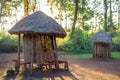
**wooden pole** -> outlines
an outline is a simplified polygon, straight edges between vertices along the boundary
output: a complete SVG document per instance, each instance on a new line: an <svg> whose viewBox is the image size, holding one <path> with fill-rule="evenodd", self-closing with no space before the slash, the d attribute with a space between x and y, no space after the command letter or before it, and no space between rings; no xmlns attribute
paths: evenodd
<svg viewBox="0 0 120 80"><path fill-rule="evenodd" d="M56 68L59 69L59 65L58 60L57 51L56 38L54 35L53 37L54 48L55 54L54 52L56 63Z"/></svg>
<svg viewBox="0 0 120 80"><path fill-rule="evenodd" d="M17 69L18 67L17 71L19 74L20 62L20 41L21 37L19 33L18 38L18 64Z"/></svg>
<svg viewBox="0 0 120 80"><path fill-rule="evenodd" d="M34 39L33 41L33 35L31 33L32 39L31 45L32 43L31 48L32 46L31 55L31 75L33 71L33 58L34 50L33 52L34 48L34 43L33 45L34 41L33 43Z"/></svg>
<svg viewBox="0 0 120 80"><path fill-rule="evenodd" d="M94 42L93 54L93 58L95 58L95 54L96 50L95 44Z"/></svg>

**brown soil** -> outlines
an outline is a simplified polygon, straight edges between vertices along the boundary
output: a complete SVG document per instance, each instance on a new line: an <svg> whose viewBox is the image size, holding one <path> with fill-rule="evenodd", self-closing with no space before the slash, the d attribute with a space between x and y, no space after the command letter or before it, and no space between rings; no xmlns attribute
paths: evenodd
<svg viewBox="0 0 120 80"><path fill-rule="evenodd" d="M52 72L48 71L40 72L36 73L31 76L27 75L21 73L15 77L10 78L6 78L5 75L5 74L7 70L13 68L14 66L14 62L13 64L12 60L17 58L17 54L0 54L0 80L120 80L120 60L109 60L107 61L103 60L87 59L82 59L76 60L78 59L73 59L67 58L69 59L63 59L66 60L69 62L69 66L70 70L68 71L61 71L63 70L58 71L54 71Z"/></svg>

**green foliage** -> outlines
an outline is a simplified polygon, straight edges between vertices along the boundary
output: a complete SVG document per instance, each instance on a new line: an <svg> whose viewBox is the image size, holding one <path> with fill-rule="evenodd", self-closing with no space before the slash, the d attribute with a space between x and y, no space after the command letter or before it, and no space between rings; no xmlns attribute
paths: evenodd
<svg viewBox="0 0 120 80"><path fill-rule="evenodd" d="M120 51L120 38L118 37L114 37L113 40L114 38L113 50L116 51Z"/></svg>
<svg viewBox="0 0 120 80"><path fill-rule="evenodd" d="M9 34L5 32L2 32L0 35L0 52L13 52L17 51L17 37L16 36L12 36Z"/></svg>
<svg viewBox="0 0 120 80"><path fill-rule="evenodd" d="M31 14L32 13L37 11L38 5L37 4L39 0L22 0L22 1L24 4L24 16L27 16Z"/></svg>
<svg viewBox="0 0 120 80"><path fill-rule="evenodd" d="M13 1L15 0L0 0L0 17L4 17L11 16L13 14L10 12L14 9L17 9L18 5L19 7L21 2L20 0L15 1L17 0Z"/></svg>
<svg viewBox="0 0 120 80"><path fill-rule="evenodd" d="M87 34L88 33L79 29L76 29L74 35L72 36L74 37L68 40L68 41L64 43L64 47L63 45L64 50L71 52L82 53L87 52L91 52L92 48L92 44L88 41L90 40L88 40L91 35Z"/></svg>
<svg viewBox="0 0 120 80"><path fill-rule="evenodd" d="M57 38L57 46L59 50L63 50L63 46L65 42L66 43L70 38L69 34L71 33L68 31L66 31L67 35L63 40L63 38L61 39L62 38Z"/></svg>
<svg viewBox="0 0 120 80"><path fill-rule="evenodd" d="M111 31L107 33L112 37L112 38L114 42L112 48L113 51L120 51L120 39L119 35L120 33L120 29L118 27L118 30L109 30Z"/></svg>
<svg viewBox="0 0 120 80"><path fill-rule="evenodd" d="M16 12L13 10L17 10L17 7L20 6L21 0L0 0L0 29L3 30L4 30L6 25L4 24L8 24L6 23L11 21L9 21L10 19L9 18L16 15Z"/></svg>
<svg viewBox="0 0 120 80"><path fill-rule="evenodd" d="M67 12L66 11L66 0L47 0L48 3L52 14L55 14L54 9L57 9L59 14L56 15L58 16L54 16L54 15L52 16L62 24L63 18L64 20L63 13Z"/></svg>
<svg viewBox="0 0 120 80"><path fill-rule="evenodd" d="M83 54L71 53L65 53L61 55L61 57L66 58L79 59L88 59L92 58L92 54L88 53Z"/></svg>
<svg viewBox="0 0 120 80"><path fill-rule="evenodd" d="M67 52L66 54L66 52L62 54L61 57L65 58L69 58L72 59L70 58L77 59L88 59L92 58L92 54L90 53L80 54L69 52L70 53ZM112 52L111 55L112 58L115 59L120 59L120 52Z"/></svg>
<svg viewBox="0 0 120 80"><path fill-rule="evenodd" d="M74 19L78 20L76 22L76 24L82 25L79 27L85 27L83 26L87 27L84 25L86 22L84 22L89 20L93 17L94 13L93 11L89 6L89 2L86 0L79 0L81 1L78 0L77 5L78 3L77 18L78 19L75 18L74 17L76 13L75 12L76 5L75 4L75 0L47 0L48 3L50 7L51 12L55 14L54 11L54 9L57 9L59 14L56 16L53 17L57 20L59 20L57 21L61 24L65 22L62 22L66 20L66 24L67 24L67 20L70 20L72 23L74 20Z"/></svg>
<svg viewBox="0 0 120 80"><path fill-rule="evenodd" d="M120 59L120 52L112 52L112 58L115 59Z"/></svg>

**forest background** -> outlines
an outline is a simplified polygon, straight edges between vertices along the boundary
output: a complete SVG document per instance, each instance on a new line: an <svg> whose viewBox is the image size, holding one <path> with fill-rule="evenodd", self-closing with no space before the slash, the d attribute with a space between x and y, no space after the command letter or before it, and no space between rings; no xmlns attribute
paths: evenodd
<svg viewBox="0 0 120 80"><path fill-rule="evenodd" d="M80 53L80 54L87 53L91 53L93 50L93 43L92 43L88 40L97 32L101 30L103 30L107 32L112 38L114 42L112 45L112 51L120 51L120 36L119 38L120 32L120 1L118 0L101 0L103 1L97 0L0 0L0 53L5 52L16 52L17 50L17 36L15 35L10 35L7 31L17 22L21 19L28 15L29 15L36 11L44 9L46 13L47 14L56 20L65 30L67 34L67 36L63 39L57 39L58 49L59 50L61 50L69 52ZM42 4L46 4L45 6L41 6ZM48 9L49 7L49 10L45 10L47 6L47 8Z"/></svg>

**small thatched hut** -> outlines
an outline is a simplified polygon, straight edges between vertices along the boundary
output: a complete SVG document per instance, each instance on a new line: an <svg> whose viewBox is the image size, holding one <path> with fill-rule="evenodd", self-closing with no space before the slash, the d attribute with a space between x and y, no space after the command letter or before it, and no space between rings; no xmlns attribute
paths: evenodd
<svg viewBox="0 0 120 80"><path fill-rule="evenodd" d="M103 59L107 58L110 58L111 56L111 43L113 43L113 41L111 37L105 32L102 30L101 31L95 34L90 40L90 41L94 42L94 49L93 58L105 58Z"/></svg>
<svg viewBox="0 0 120 80"><path fill-rule="evenodd" d="M10 34L14 34L18 35L18 69L20 66L19 67L20 63L20 41L21 39L20 38L22 33L23 39L23 46L22 44L23 48L24 58L24 63L29 63L33 65L33 63L37 63L41 64L47 62L51 62L53 65L52 61L53 62L56 64L54 65L59 67L59 63L57 55L57 54L56 37L63 38L66 36L66 33L62 27L53 19L42 12L40 11L38 11L28 16L21 20L12 27L9 31Z"/></svg>

